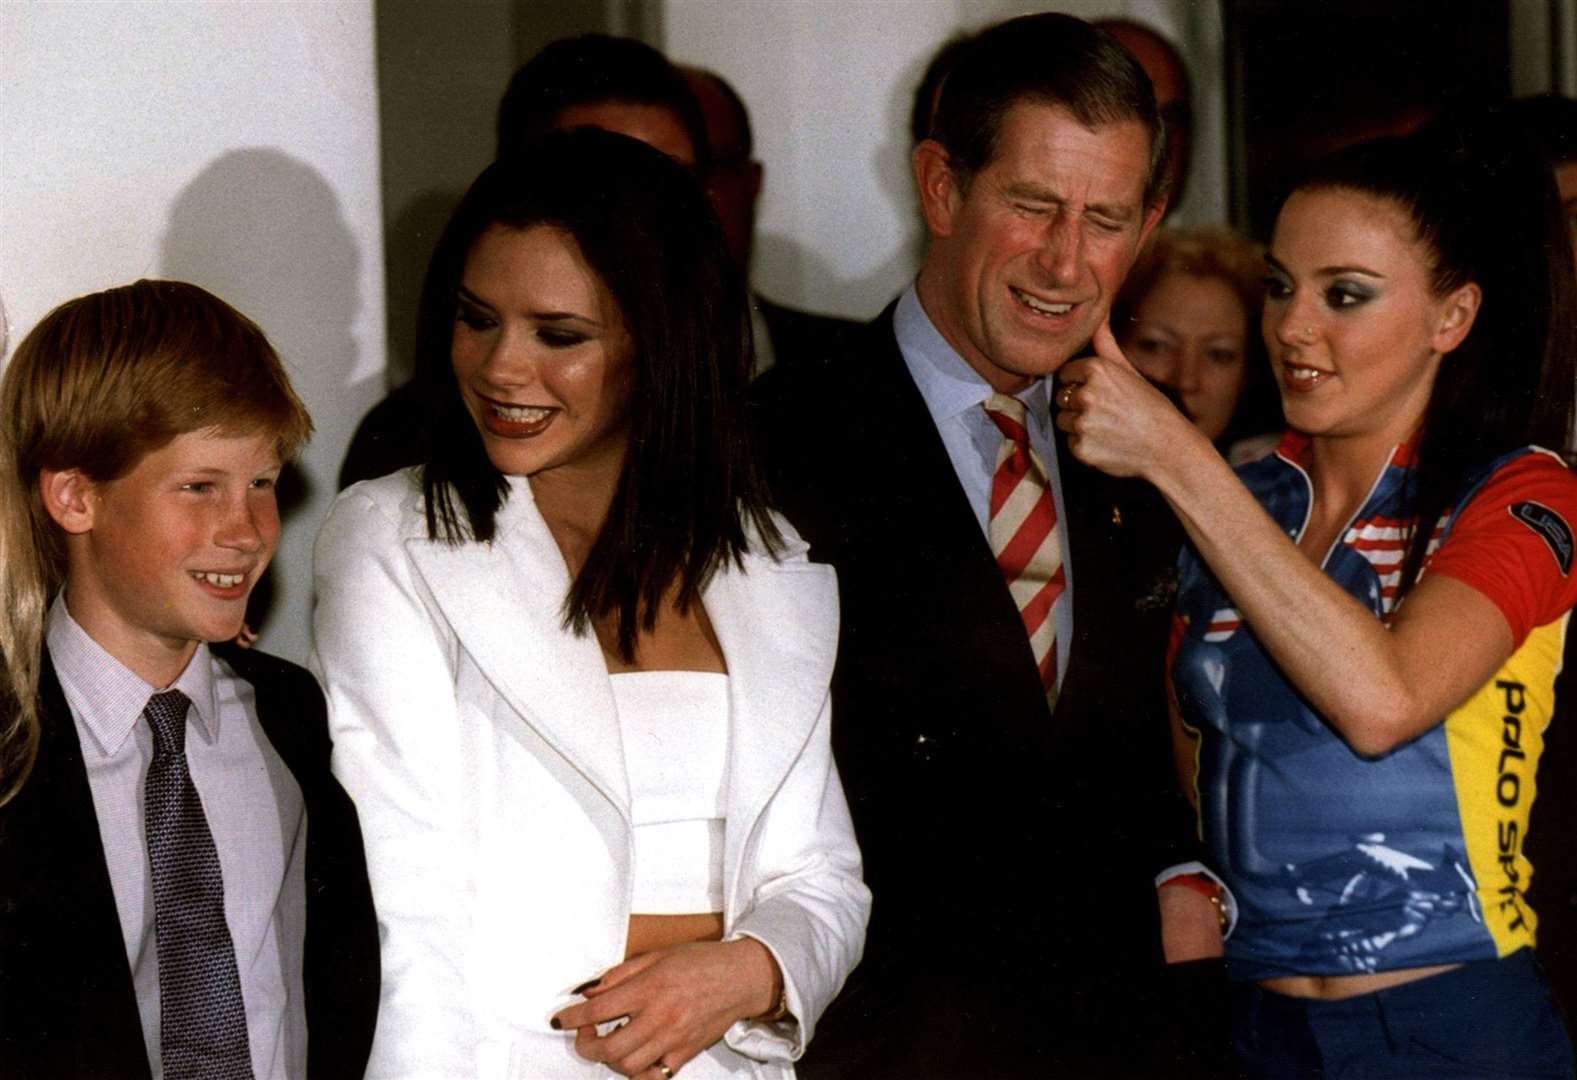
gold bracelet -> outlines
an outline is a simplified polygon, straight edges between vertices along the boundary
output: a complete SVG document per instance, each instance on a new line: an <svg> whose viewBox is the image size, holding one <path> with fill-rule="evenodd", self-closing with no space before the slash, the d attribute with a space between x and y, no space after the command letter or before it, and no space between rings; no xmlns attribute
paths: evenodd
<svg viewBox="0 0 1577 1080"><path fill-rule="evenodd" d="M1221 891L1218 889L1216 893L1210 896L1209 899L1215 910L1220 930L1224 936L1229 928L1229 917L1222 899Z"/></svg>
<svg viewBox="0 0 1577 1080"><path fill-rule="evenodd" d="M776 1004L770 1012L757 1017L757 1022L768 1023L775 1023L783 1021L789 1014L788 1000L785 988L781 990Z"/></svg>

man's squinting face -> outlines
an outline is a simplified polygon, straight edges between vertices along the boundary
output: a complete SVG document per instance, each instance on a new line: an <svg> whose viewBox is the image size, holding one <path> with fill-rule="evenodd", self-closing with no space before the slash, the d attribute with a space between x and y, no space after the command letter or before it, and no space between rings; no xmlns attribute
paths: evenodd
<svg viewBox="0 0 1577 1080"><path fill-rule="evenodd" d="M91 528L73 538L66 595L71 616L100 644L138 674L159 670L173 658L176 675L198 642L227 640L237 635L244 617L247 598L271 559L281 530L274 488L281 468L273 432L231 437L210 431L185 433L144 457L130 472L117 480L90 485Z"/></svg>
<svg viewBox="0 0 1577 1080"><path fill-rule="evenodd" d="M933 237L920 285L922 303L944 337L995 390L1012 393L1057 369L1087 343L1108 314L1113 298L1165 204L1145 205L1144 193L1151 150L1147 133L1138 120L1087 128L1060 107L1021 101L1001 117L995 158L965 183L944 166L931 189L922 175L921 188Z"/></svg>

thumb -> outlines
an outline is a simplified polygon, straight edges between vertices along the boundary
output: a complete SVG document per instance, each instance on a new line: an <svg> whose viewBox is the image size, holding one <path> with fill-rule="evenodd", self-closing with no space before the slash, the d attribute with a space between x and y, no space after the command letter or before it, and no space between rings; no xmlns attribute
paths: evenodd
<svg viewBox="0 0 1577 1080"><path fill-rule="evenodd" d="M1113 361L1128 369L1133 370L1131 365L1121 350L1110 327L1109 318L1102 320L1092 339L1092 346L1097 355Z"/></svg>

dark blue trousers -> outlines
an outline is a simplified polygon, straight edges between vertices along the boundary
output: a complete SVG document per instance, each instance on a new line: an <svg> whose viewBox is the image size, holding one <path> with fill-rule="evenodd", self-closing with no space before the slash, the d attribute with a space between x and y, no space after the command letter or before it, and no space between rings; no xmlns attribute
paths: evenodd
<svg viewBox="0 0 1577 1080"><path fill-rule="evenodd" d="M1287 997L1248 982L1232 988L1233 1043L1249 1076L1258 1080L1524 1080L1573 1080L1574 1064L1571 1041L1531 949L1522 949L1504 959L1475 961L1439 975L1338 1002Z"/></svg>

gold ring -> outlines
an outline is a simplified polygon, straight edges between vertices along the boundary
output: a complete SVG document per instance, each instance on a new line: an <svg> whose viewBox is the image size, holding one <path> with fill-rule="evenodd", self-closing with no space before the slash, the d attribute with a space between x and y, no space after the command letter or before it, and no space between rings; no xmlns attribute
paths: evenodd
<svg viewBox="0 0 1577 1080"><path fill-rule="evenodd" d="M1071 401L1072 385L1063 387L1059 393L1058 398L1060 406L1067 407Z"/></svg>
<svg viewBox="0 0 1577 1080"><path fill-rule="evenodd" d="M674 1074L671 1068L661 1061L659 1061L653 1066L660 1071L665 1080L671 1080Z"/></svg>

